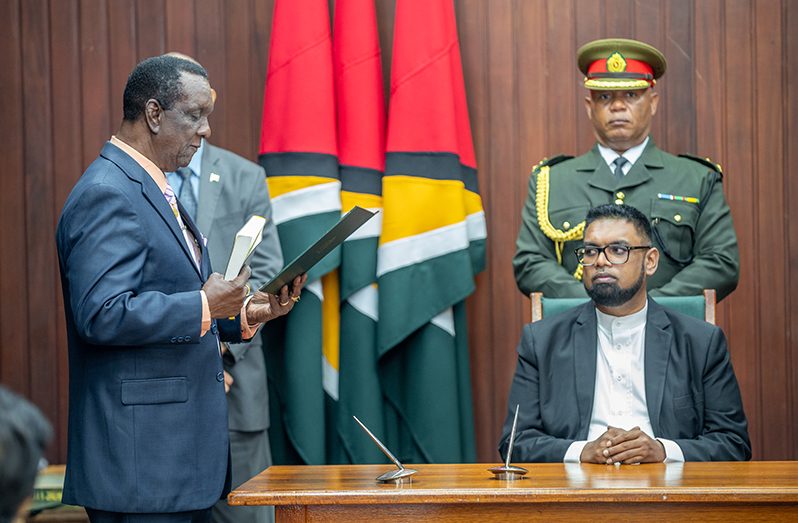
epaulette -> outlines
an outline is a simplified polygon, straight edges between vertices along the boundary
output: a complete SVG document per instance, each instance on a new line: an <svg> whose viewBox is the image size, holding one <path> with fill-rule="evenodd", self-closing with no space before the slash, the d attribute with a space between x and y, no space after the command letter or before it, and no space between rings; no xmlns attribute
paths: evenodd
<svg viewBox="0 0 798 523"><path fill-rule="evenodd" d="M709 158L703 158L696 156L688 154L679 154L678 157L686 158L698 162L716 172L720 175L721 179L723 176L723 172L720 164L715 163Z"/></svg>
<svg viewBox="0 0 798 523"><path fill-rule="evenodd" d="M533 172L537 171L541 168L546 166L550 167L562 162L573 158L573 156L565 155L558 155L551 158L544 158L537 164L536 164L532 170Z"/></svg>

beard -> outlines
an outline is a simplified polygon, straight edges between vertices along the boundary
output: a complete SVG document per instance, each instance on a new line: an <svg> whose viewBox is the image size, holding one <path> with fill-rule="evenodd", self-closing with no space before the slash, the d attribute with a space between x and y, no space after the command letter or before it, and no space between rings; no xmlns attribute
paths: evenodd
<svg viewBox="0 0 798 523"><path fill-rule="evenodd" d="M612 307L616 307L624 304L629 301L639 292L643 285L645 272L643 267L641 266L640 274L636 282L629 287L623 289L617 282L593 284L591 288L586 288L587 294L597 306Z"/></svg>

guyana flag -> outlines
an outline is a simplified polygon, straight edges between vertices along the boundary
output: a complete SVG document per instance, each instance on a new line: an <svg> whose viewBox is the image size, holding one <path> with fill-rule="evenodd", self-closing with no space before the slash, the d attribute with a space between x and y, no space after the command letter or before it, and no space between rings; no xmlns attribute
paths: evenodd
<svg viewBox="0 0 798 523"><path fill-rule="evenodd" d="M382 184L383 222L378 251L379 317L378 331L379 373L386 400L385 415L388 444L399 459L408 462L466 462L475 460L474 434L466 321L463 300L475 290L474 275L484 268L486 227L477 182L476 167L467 108L453 0L397 0L396 7L386 151L386 166Z"/></svg>
<svg viewBox="0 0 798 523"><path fill-rule="evenodd" d="M374 0L337 0L335 6L333 54L336 92L342 210L346 212L356 205L373 210L381 210L381 187L385 156L385 115L380 46L378 37ZM377 247L381 228L382 215L380 212L343 243L340 270L340 354L336 444L330 461L348 463L372 463L385 461L385 457L353 420L351 415L356 415L380 437L384 436L383 402L377 367L378 292L376 282Z"/></svg>
<svg viewBox="0 0 798 523"><path fill-rule="evenodd" d="M265 169L276 223L285 260L289 262L337 222L341 214L340 182L338 169L335 102L329 9L327 0L275 0L262 120L259 161ZM328 461L327 437L330 399L328 390L337 392L337 345L324 344L324 336L333 339L338 332L323 332L323 303L332 304L337 317L338 293L336 276L325 277L337 268L340 262L340 252L334 252L311 270L300 301L286 317L268 323L264 329L264 347L269 375L271 420L270 437L275 463L323 464Z"/></svg>

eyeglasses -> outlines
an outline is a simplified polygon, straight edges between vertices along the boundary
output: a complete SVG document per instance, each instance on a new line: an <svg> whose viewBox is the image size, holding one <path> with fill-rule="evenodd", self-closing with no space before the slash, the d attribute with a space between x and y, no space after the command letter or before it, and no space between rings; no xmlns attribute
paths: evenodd
<svg viewBox="0 0 798 523"><path fill-rule="evenodd" d="M582 247L575 250L575 254L580 265L585 266L591 266L595 264L600 254L603 253L608 262L613 265L619 265L627 262L630 255L630 251L640 249L650 249L652 245L633 246L629 246L621 244L611 244L603 247L593 246Z"/></svg>

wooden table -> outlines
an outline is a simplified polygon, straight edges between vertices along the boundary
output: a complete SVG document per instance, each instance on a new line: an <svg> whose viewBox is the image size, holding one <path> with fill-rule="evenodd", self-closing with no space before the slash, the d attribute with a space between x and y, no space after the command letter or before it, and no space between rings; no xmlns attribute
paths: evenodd
<svg viewBox="0 0 798 523"><path fill-rule="evenodd" d="M83 507L63 505L60 503L65 473L65 465L51 465L39 472L36 480L35 491L34 496L40 495L43 489L48 495L41 502L33 502L28 508L30 509L25 519L26 523L43 522L74 523L88 523L89 519Z"/></svg>
<svg viewBox="0 0 798 523"><path fill-rule="evenodd" d="M272 466L228 495L230 505L275 505L278 522L312 521L316 522L417 521L508 521L517 519L616 521L620 520L657 521L682 519L723 521L756 520L798 521L798 462L718 463L655 464L628 466L542 464L522 465L530 470L526 480L511 482L495 480L487 470L488 464L407 465L418 470L412 483L398 486L375 483L374 478L391 467L384 465L312 466Z"/></svg>

